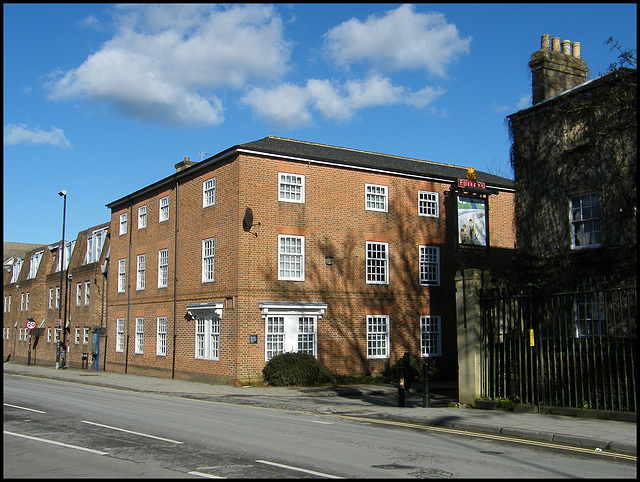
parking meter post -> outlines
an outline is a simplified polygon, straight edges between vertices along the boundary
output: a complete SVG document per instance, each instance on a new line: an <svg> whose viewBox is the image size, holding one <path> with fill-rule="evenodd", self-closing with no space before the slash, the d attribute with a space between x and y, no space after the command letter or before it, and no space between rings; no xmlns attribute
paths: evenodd
<svg viewBox="0 0 640 482"><path fill-rule="evenodd" d="M430 389L429 372L429 368L428 357L423 364L423 408L430 408Z"/></svg>

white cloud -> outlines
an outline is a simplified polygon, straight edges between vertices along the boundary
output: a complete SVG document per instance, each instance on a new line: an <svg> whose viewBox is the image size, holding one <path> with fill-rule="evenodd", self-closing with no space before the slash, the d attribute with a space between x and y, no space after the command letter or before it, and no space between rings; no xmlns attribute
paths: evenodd
<svg viewBox="0 0 640 482"><path fill-rule="evenodd" d="M44 131L38 128L32 129L28 128L25 124L9 124L4 127L4 145L29 144L46 144L58 147L70 147L71 143L66 137L63 130L52 126L49 131Z"/></svg>
<svg viewBox="0 0 640 482"><path fill-rule="evenodd" d="M243 97L242 102L252 107L253 111L279 127L288 128L304 126L308 125L311 121L312 117L309 111L309 97L307 89L288 84L283 84L270 90L261 88L256 88L252 89Z"/></svg>
<svg viewBox="0 0 640 482"><path fill-rule="evenodd" d="M125 116L147 121L184 126L218 125L223 120L221 103L212 90L229 87L240 88L250 81L279 80L286 71L290 53L288 44L284 41L281 21L271 6L255 5L223 7L200 5L187 6L177 5L130 6L118 8L119 29L116 35L78 67L60 75L50 84L50 99L57 100L82 98L103 102L114 107Z"/></svg>
<svg viewBox="0 0 640 482"><path fill-rule="evenodd" d="M257 88L253 89L243 97L242 102L250 106L255 113L277 126L290 128L310 125L312 118L312 110L316 110L326 119L340 122L350 120L360 109L399 104L404 104L423 109L445 91L426 87L416 92L409 91L403 87L393 85L390 78L374 75L362 81L358 80L347 81L344 85L334 84L327 80L310 79L304 87L284 84L271 89Z"/></svg>
<svg viewBox="0 0 640 482"><path fill-rule="evenodd" d="M523 95L518 102L517 105L518 110L520 110L528 107L531 106L531 96L529 95Z"/></svg>
<svg viewBox="0 0 640 482"><path fill-rule="evenodd" d="M397 9L388 11L382 16L370 16L364 22L354 18L331 29L325 36L325 51L333 60L342 65L358 62L369 62L376 68L390 71L403 70L424 70L436 76L445 76L447 66L454 61L462 54L468 53L471 38L461 38L455 25L447 23L443 14L433 12L429 13L416 13L414 5L401 5Z"/></svg>

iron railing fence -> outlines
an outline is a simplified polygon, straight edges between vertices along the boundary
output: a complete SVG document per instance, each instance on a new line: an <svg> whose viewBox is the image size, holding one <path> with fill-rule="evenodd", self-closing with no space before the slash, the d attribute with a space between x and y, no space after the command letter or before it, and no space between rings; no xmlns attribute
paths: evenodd
<svg viewBox="0 0 640 482"><path fill-rule="evenodd" d="M504 287L492 287L481 290L482 328L482 396L491 399L507 399L526 404L636 412L637 407L635 374L637 333L636 328L637 294L636 286L610 287L593 283L572 291L559 293L542 293L533 288L510 290Z"/></svg>

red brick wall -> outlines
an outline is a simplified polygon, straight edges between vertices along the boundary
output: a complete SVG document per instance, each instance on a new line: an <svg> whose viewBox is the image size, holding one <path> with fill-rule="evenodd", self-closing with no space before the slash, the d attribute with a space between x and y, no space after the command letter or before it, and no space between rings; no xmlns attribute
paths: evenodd
<svg viewBox="0 0 640 482"><path fill-rule="evenodd" d="M460 265L455 249L456 221L446 194L451 184L328 166L244 155L193 173L188 179L181 179L178 191L177 291L174 309L176 186L164 187L142 199L133 199L126 236L118 236L120 209L113 211L109 281L108 369L156 375L232 382L260 379L265 362L265 323L258 306L259 301L298 301L327 303L327 310L318 322L318 358L331 370L344 373L377 373L407 352L420 356L420 315L441 315L443 355L456 363L455 314L453 275ZM219 302L233 300L234 308L223 308L220 341L220 361L195 360L195 324L184 319L188 304ZM305 235L305 282L278 280L278 234ZM491 246L514 249L513 193L503 192L490 198ZM366 314L390 315L390 360L368 360L366 354ZM365 281L366 241L388 241L390 256L389 285L370 285ZM441 284L435 288L418 285L418 245L440 246ZM278 201L278 171L305 175L305 204ZM389 212L365 211L365 183L388 185ZM202 283L202 239L215 237L215 282ZM418 190L439 192L440 218L418 216ZM167 357L156 357L156 316L167 313ZM169 248L169 287L157 289L158 250L162 247ZM115 353L117 316L127 317L129 353ZM216 176L216 205L202 209L203 180ZM144 317L145 338L144 355L134 355L135 316ZM146 253L146 290L136 291L136 254ZM118 259L127 259L127 293L117 293ZM170 220L158 224L159 198L166 195L170 196ZM254 224L250 234L242 230L242 220L246 207L252 208ZM137 207L147 204L147 228L137 230ZM174 314L176 330L175 365L173 361ZM333 256L333 265L324 264L326 255ZM257 335L257 344L249 344L250 335ZM129 256L129 235L132 243Z"/></svg>

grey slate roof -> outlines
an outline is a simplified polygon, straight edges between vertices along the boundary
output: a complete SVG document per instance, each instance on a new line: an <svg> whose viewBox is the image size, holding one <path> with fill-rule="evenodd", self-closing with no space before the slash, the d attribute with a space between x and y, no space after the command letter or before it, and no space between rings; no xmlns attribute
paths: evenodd
<svg viewBox="0 0 640 482"><path fill-rule="evenodd" d="M329 164L367 168L413 175L427 176L454 181L458 178L465 178L467 173L466 167L408 158L320 144L269 136L262 139L237 146L239 148L279 155L300 157L301 158L325 162ZM477 180L498 187L514 188L513 180L480 171L476 171Z"/></svg>
<svg viewBox="0 0 640 482"><path fill-rule="evenodd" d="M453 183L459 178L466 178L468 168L453 165L345 148L271 136L262 139L231 147L215 155L134 192L107 204L106 208L113 209L151 190L168 185L183 177L242 151L268 155L281 156L311 162L319 162L339 167L367 169L435 179ZM476 171L477 180L486 183L487 188L500 188L514 190L514 180L480 171Z"/></svg>

